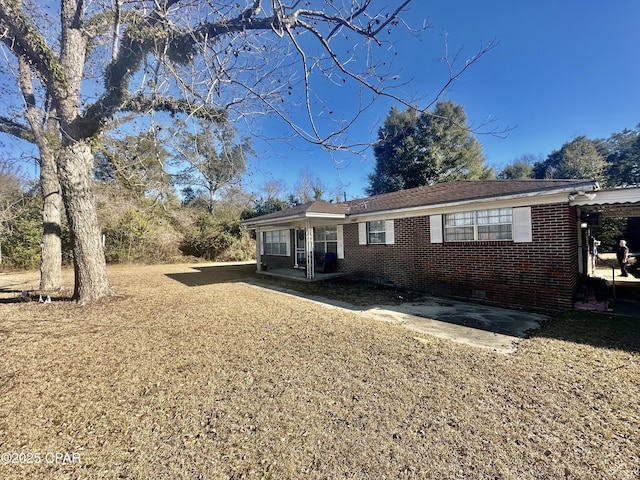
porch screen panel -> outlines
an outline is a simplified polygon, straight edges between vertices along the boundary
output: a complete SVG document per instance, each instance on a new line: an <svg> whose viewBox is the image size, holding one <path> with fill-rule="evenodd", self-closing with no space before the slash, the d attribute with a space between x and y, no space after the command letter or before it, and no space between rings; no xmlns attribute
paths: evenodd
<svg viewBox="0 0 640 480"><path fill-rule="evenodd" d="M323 255L329 252L337 255L338 251L338 237L337 226L316 227L314 229L314 250L317 255Z"/></svg>

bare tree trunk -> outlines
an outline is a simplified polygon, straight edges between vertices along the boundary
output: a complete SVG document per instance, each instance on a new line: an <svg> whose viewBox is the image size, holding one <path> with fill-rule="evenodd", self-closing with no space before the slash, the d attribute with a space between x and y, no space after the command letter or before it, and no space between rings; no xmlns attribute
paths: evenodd
<svg viewBox="0 0 640 480"><path fill-rule="evenodd" d="M106 274L106 264L91 184L91 175L93 164L93 157L89 144L81 141L62 146L59 161L59 177L66 211L72 238L74 260L75 278L74 299L83 304L112 294Z"/></svg>
<svg viewBox="0 0 640 480"><path fill-rule="evenodd" d="M209 188L209 192L208 207L209 214L213 217L214 215L214 201L215 191L213 188Z"/></svg>
<svg viewBox="0 0 640 480"><path fill-rule="evenodd" d="M36 105L32 79L32 72L28 64L24 59L19 58L19 84L26 106L26 117L30 125L35 143L38 147L40 155L40 181L43 200L43 234L41 242L40 289L48 291L59 290L61 286L61 266L62 262L61 247L61 231L62 201L59 188L54 150L51 145L50 138L54 138L54 132L57 136L58 126L55 120L55 111L48 121L49 137Z"/></svg>
<svg viewBox="0 0 640 480"><path fill-rule="evenodd" d="M62 243L61 236L62 199L59 190L59 185L55 160L52 151L40 149L41 156L40 163L41 172L40 177L43 200L43 233L41 247L41 262L40 289L47 291L59 290L61 286Z"/></svg>

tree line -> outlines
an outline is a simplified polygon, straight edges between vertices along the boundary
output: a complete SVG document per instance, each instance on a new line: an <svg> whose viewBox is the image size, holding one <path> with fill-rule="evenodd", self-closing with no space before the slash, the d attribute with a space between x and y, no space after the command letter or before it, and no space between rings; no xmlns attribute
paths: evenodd
<svg viewBox="0 0 640 480"><path fill-rule="evenodd" d="M369 175L368 194L373 195L426 185L464 179L540 179L549 178L596 179L603 188L620 188L640 186L640 124L635 128L613 133L607 139L590 139L585 136L577 136L542 158L526 154L514 160L497 173L487 165L481 146L467 122L463 107L450 101L444 101L436 104L433 110L420 112L411 108L403 110L392 108L378 132L377 142L373 146L375 161L374 171ZM602 250L613 249L621 237L631 237L640 241L640 221L636 218L608 218L593 232L602 242Z"/></svg>
<svg viewBox="0 0 640 480"><path fill-rule="evenodd" d="M324 10L305 2L224 1L205 8L198 2L137 0L87 5L81 0L62 0L57 4L23 1L0 1L0 33L6 77L2 82L0 132L35 145L40 175L38 184L24 189L18 200L13 187L2 201L2 225L6 256L7 238L22 230L15 206L40 204L40 247L41 287L54 290L58 284L65 245L75 273L73 298L81 304L113 294L106 272L107 259L134 258L137 246L162 230L154 222L166 222L183 237L191 235L195 254L208 250L200 241L214 225L223 233L210 236L211 242L222 246L238 233L234 223L217 222L217 199L229 194L234 200L243 195L228 185L252 153L250 140L237 137L232 125L241 121L250 132L257 117L276 119L301 138L328 151L355 151L360 146L349 142L348 130L377 99L387 98L410 110L395 115L413 130L406 134L391 120L374 147L377 162L368 193L378 193L378 175L395 188L409 188L410 181L433 182L464 178L490 178L492 171L484 166L480 145L471 134L462 108L450 102L437 103L432 112L413 110L411 101L395 95L401 82L394 74L394 31L403 28L417 37L421 32L401 17L412 0L404 0L393 6L368 2L325 3ZM207 215L197 214L191 230L179 222L190 215L171 216L178 197L172 189L182 183L187 206L204 205ZM318 95L315 86L351 87L359 92L357 101L337 106L331 94ZM488 44L458 69L447 59L448 86L493 47ZM272 207L269 195L253 205L253 212ZM162 129L177 141L168 149L163 149ZM181 152L181 160L168 176L172 152ZM545 176L563 172L558 165L549 163ZM409 162L400 173L392 170L403 158ZM313 198L322 198L322 188L311 187ZM146 245L158 253L167 243ZM119 244L116 255L108 249Z"/></svg>
<svg viewBox="0 0 640 480"><path fill-rule="evenodd" d="M57 4L23 1L0 1L0 40L4 49L5 72L13 76L12 91L2 97L7 107L0 119L0 131L36 144L39 153L41 198L43 203L42 274L48 278L40 283L54 289L59 280L62 209L69 229L75 277L73 298L81 304L113 295L107 276L105 254L93 178L97 147L104 134L120 124L135 124L136 118L166 115L176 118L200 119L219 126L260 116L271 116L289 127L297 136L326 149L348 148L345 135L353 121L377 98L386 97L407 103L393 93L393 72L389 72L392 31L410 26L399 17L412 0L405 0L394 6L345 3L341 5L326 4L323 10L308 2L223 1L211 5L173 0L159 2L140 0L89 5L81 0L62 0ZM322 121L323 112L335 111L331 96L316 96L313 86L326 83L329 78L334 85L358 87L361 97L352 110L331 122ZM345 53L344 40L353 45Z"/></svg>
<svg viewBox="0 0 640 480"><path fill-rule="evenodd" d="M545 159L525 153L497 173L486 163L481 144L477 139L467 121L463 106L454 104L451 100L436 103L433 111L420 111L410 108L403 111L393 107L378 132L377 142L373 146L375 161L374 171L369 175L367 194L372 195L455 180L468 179L535 179L552 178L595 179L605 188L640 186L640 123L636 128L614 133L607 139L592 139L582 136L569 140L557 150L552 151Z"/></svg>

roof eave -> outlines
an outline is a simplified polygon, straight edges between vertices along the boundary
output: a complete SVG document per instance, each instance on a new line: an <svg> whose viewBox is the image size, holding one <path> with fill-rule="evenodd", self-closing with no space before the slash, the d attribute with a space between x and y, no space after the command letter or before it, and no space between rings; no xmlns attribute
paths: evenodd
<svg viewBox="0 0 640 480"><path fill-rule="evenodd" d="M247 228L252 229L267 225L272 226L276 226L280 224L289 224L293 222L308 219L342 220L346 218L346 214L330 213L308 212L303 212L298 214L260 220L249 219L240 223Z"/></svg>

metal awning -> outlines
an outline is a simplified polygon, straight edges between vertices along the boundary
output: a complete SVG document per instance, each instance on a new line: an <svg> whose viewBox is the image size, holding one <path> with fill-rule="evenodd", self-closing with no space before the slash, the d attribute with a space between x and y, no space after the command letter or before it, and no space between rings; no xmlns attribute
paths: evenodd
<svg viewBox="0 0 640 480"><path fill-rule="evenodd" d="M640 187L635 187L631 188L622 188L598 190L589 192L576 192L569 195L569 203L570 205L579 207L581 212L598 213L605 217L640 217Z"/></svg>

